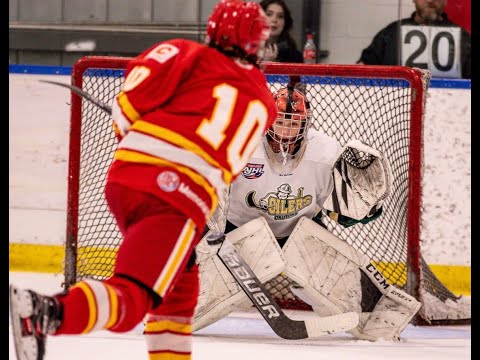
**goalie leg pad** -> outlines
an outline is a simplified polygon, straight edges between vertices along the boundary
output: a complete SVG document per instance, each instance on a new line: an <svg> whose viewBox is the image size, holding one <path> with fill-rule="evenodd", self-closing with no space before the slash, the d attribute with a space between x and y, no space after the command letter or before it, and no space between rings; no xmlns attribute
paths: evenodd
<svg viewBox="0 0 480 360"><path fill-rule="evenodd" d="M371 313L367 312L360 314L360 320L359 325L348 332L358 338L364 340L376 341L380 339L387 340L399 340L401 333L410 322L413 317L421 307L421 303L417 301L409 295L395 287L391 286L389 291L382 296Z"/></svg>
<svg viewBox="0 0 480 360"><path fill-rule="evenodd" d="M221 244L210 246L206 241L209 231L196 247L197 260L199 265L200 281L200 290L199 297L192 326L193 331L203 328L217 321L238 309L252 306L251 302L216 254ZM225 240L233 244L239 253L255 273L261 282L265 283L275 277L283 271L285 266L283 254L269 226L263 217L259 217L226 234Z"/></svg>
<svg viewBox="0 0 480 360"><path fill-rule="evenodd" d="M291 279L296 282L291 289L294 294L307 303L311 305L315 313L322 317L353 311L360 314L360 322L357 327L349 332L359 339L375 341L381 338L385 340L398 340L401 333L420 308L421 304L411 296L390 284L364 254L356 250L348 244L308 218L302 217L297 224L283 248L286 263L285 274Z"/></svg>
<svg viewBox="0 0 480 360"><path fill-rule="evenodd" d="M365 340L376 341L380 339L389 340L399 340L402 332L421 307L421 303L411 296L403 291L388 283L381 273L377 270L375 266L369 262L360 267L362 271L377 288L382 295L371 312L363 312L360 316L360 321L358 327L348 332L358 338Z"/></svg>
<svg viewBox="0 0 480 360"><path fill-rule="evenodd" d="M285 274L296 283L290 288L295 295L313 307L315 312L323 317L353 311L361 313L361 279L360 265L366 261L366 257L313 221L303 216L298 222L283 248L286 264Z"/></svg>

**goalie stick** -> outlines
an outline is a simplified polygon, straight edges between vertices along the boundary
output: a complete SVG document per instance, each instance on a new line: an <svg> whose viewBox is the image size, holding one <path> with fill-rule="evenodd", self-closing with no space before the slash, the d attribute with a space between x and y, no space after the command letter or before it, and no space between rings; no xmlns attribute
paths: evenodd
<svg viewBox="0 0 480 360"><path fill-rule="evenodd" d="M48 80L42 80L44 79L38 81L45 83L48 83L61 86L69 89L74 93L82 97L96 105L106 112L107 112L110 116L112 112L111 107L99 100L95 98L91 95L80 88L74 85L67 84L60 82Z"/></svg>
<svg viewBox="0 0 480 360"><path fill-rule="evenodd" d="M314 338L333 333L347 331L352 329L358 325L359 317L356 312L350 312L321 318L302 320L294 320L287 317L268 291L237 251L234 245L225 240L225 233L210 233L206 239L207 243L211 245L222 244L218 250L217 255L228 270L274 332L282 338L287 339L294 340L310 338Z"/></svg>

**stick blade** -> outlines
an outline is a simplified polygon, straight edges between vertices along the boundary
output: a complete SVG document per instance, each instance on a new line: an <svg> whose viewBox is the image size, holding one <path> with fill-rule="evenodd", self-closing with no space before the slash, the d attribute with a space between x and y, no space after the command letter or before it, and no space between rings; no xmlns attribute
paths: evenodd
<svg viewBox="0 0 480 360"><path fill-rule="evenodd" d="M326 317L322 317L311 319L305 320L305 323L309 339L323 336L330 334L341 332L345 332L351 330L357 326L359 322L359 317L358 313L354 312L349 312L341 314Z"/></svg>
<svg viewBox="0 0 480 360"><path fill-rule="evenodd" d="M61 86L71 90L74 93L82 98L82 97L99 107L103 110L110 115L111 115L112 112L111 107L98 99L95 98L91 95L77 86L56 81L50 80L40 79L39 82L52 84L55 85Z"/></svg>
<svg viewBox="0 0 480 360"><path fill-rule="evenodd" d="M42 79L37 80L40 82L46 83L53 84L61 86L68 88L69 88L69 85L65 83L57 81Z"/></svg>

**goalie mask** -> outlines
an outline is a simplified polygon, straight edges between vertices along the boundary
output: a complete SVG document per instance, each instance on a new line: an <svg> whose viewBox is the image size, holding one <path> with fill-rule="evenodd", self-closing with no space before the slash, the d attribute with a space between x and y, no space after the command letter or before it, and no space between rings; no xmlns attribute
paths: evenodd
<svg viewBox="0 0 480 360"><path fill-rule="evenodd" d="M278 89L274 94L274 98L276 103L278 115L273 125L269 128L263 141L267 157L270 165L275 172L280 175L287 174L294 170L303 156L306 148L307 140L307 134L311 124L311 114L310 105L304 94L300 91L291 87Z"/></svg>
<svg viewBox="0 0 480 360"><path fill-rule="evenodd" d="M254 2L245 2L237 0L222 0L216 6L210 16L207 23L207 34L206 41L208 45L218 49L229 56L244 58L255 64L258 58L262 58L266 42L270 34L270 30L265 13L260 5Z"/></svg>

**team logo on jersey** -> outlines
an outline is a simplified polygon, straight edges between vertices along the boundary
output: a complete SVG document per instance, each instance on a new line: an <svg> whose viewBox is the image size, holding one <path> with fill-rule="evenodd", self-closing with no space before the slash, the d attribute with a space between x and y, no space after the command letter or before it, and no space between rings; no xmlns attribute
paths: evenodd
<svg viewBox="0 0 480 360"><path fill-rule="evenodd" d="M243 177L247 179L255 179L260 177L264 172L264 164L261 164L247 163L242 172Z"/></svg>
<svg viewBox="0 0 480 360"><path fill-rule="evenodd" d="M161 190L165 191L166 192L171 192L175 191L179 187L180 181L178 174L172 171L164 171L158 175L157 178L157 183Z"/></svg>
<svg viewBox="0 0 480 360"><path fill-rule="evenodd" d="M207 221L210 215L210 208L208 204L199 196L186 184L180 181L180 177L176 172L170 171L162 171L157 177L157 183L161 190L166 192L170 192L177 191L193 202L201 211L205 217L205 221Z"/></svg>
<svg viewBox="0 0 480 360"><path fill-rule="evenodd" d="M297 191L296 196L293 192L291 187L287 182L277 187L276 191L269 192L258 200L258 203L255 199L256 191L254 190L247 193L245 200L247 205L260 210L272 216L274 220L282 220L291 218L296 216L299 211L312 204L313 195L303 195L304 188L300 187Z"/></svg>

